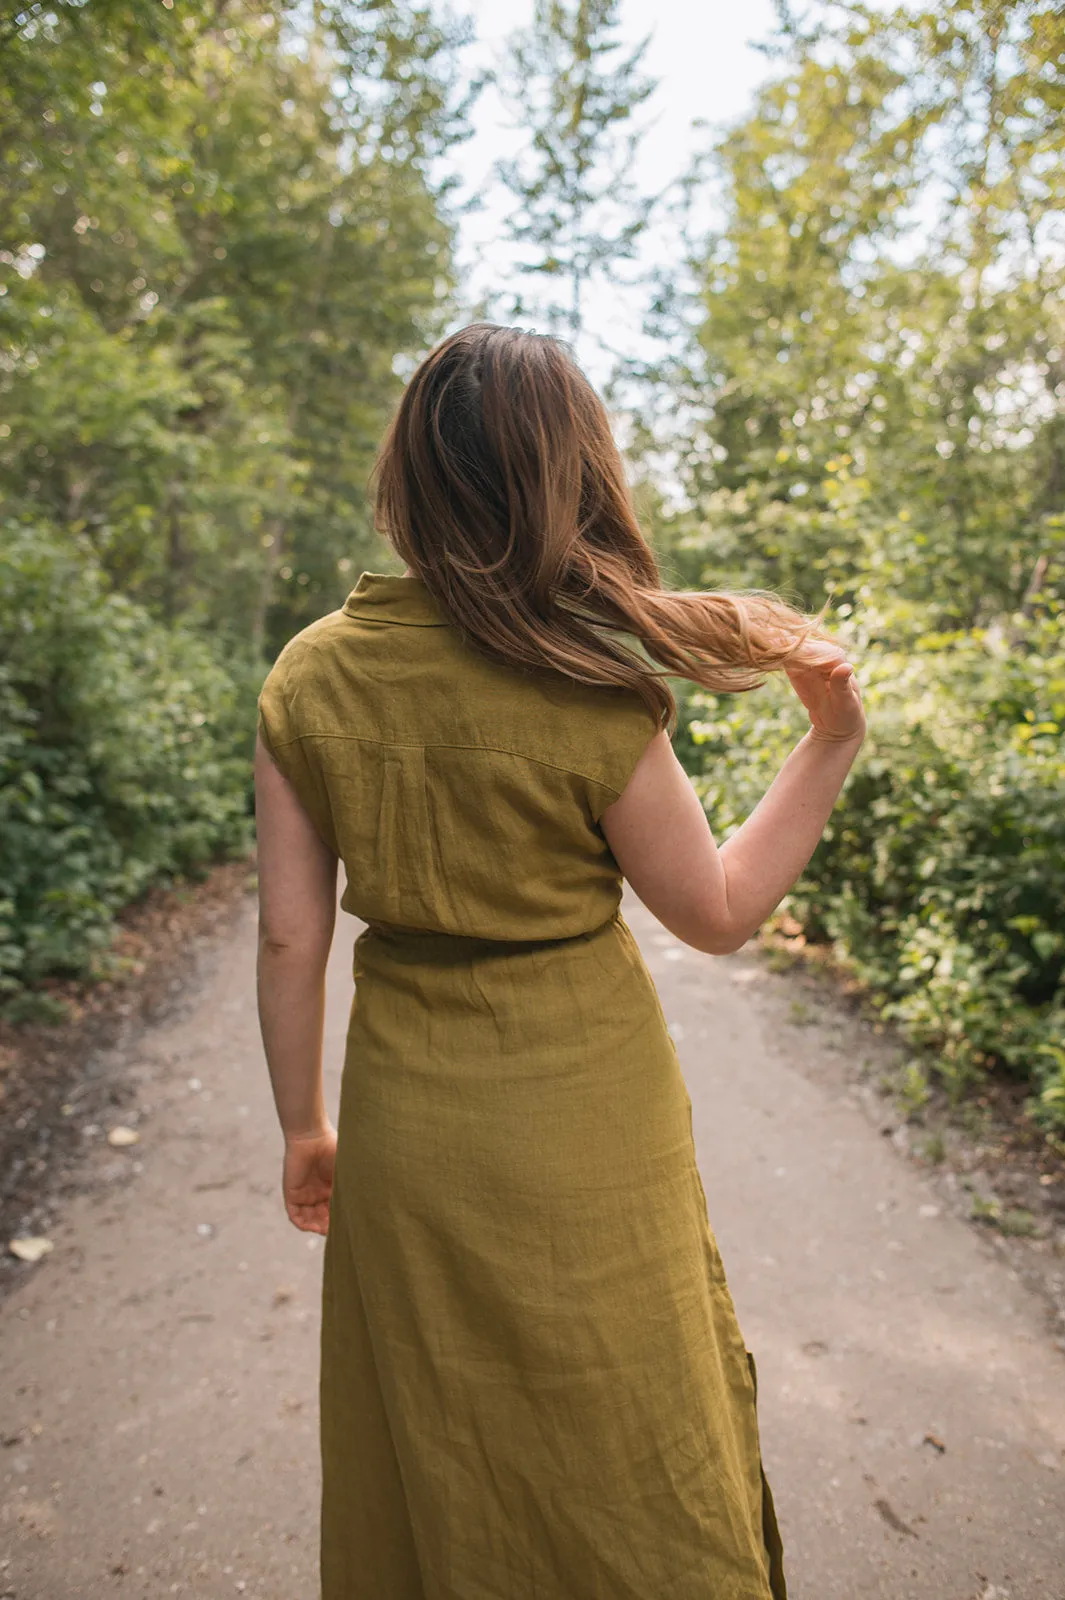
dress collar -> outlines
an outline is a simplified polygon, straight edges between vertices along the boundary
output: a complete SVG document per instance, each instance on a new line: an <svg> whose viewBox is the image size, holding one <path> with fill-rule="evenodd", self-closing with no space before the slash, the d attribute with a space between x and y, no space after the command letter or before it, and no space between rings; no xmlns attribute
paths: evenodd
<svg viewBox="0 0 1065 1600"><path fill-rule="evenodd" d="M345 614L376 622L387 622L419 626L447 626L448 619L423 580L418 577L363 571L343 607Z"/></svg>

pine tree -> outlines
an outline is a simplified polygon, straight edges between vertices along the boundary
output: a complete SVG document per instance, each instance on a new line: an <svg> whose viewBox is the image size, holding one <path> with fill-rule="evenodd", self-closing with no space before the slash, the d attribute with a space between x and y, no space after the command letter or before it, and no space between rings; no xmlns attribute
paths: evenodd
<svg viewBox="0 0 1065 1600"><path fill-rule="evenodd" d="M640 71L647 40L625 55L619 37L619 0L536 0L533 24L515 37L496 81L506 103L516 106L529 143L515 159L497 162L496 173L517 204L507 223L507 234L524 252L518 270L565 285L565 294L553 296L545 310L552 329L563 324L574 339L582 332L586 292L595 278L620 261L631 259L653 202L639 196L630 176L642 132L630 119L655 89L655 82ZM519 297L514 308L519 317L526 309Z"/></svg>

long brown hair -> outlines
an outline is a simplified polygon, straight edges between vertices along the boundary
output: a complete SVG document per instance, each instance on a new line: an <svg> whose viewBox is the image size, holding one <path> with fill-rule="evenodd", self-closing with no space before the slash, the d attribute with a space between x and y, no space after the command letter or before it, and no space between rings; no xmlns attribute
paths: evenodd
<svg viewBox="0 0 1065 1600"><path fill-rule="evenodd" d="M552 337L492 324L472 324L444 340L420 364L406 388L375 465L377 526L475 648L511 666L552 669L585 683L633 688L672 732L678 708L665 677L675 674L712 690L745 692L797 657L807 639L830 637L819 627L828 605L811 618L767 591L670 591L663 588L655 556L640 530L606 409L565 345ZM624 643L617 633L634 636L651 660Z"/></svg>

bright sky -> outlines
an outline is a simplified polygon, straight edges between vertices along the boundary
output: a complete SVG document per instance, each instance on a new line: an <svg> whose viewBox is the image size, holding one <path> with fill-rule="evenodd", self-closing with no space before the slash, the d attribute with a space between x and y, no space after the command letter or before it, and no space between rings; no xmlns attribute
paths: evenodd
<svg viewBox="0 0 1065 1600"><path fill-rule="evenodd" d="M652 34L643 69L658 82L658 89L638 114L649 127L634 177L644 192L659 192L686 169L692 155L707 143L711 131L744 115L755 89L771 72L773 63L751 46L772 36L776 13L770 0L622 0L622 32L631 45ZM460 253L471 305L482 294L511 289L520 283L500 234L500 195L485 210L468 214L462 223ZM456 156L467 194L482 185L496 158L513 150L521 137L507 128L508 118L494 91L481 96L475 115L476 133ZM510 33L532 20L533 0L454 0L455 9L472 16L479 43L468 52L468 67L494 64ZM587 324L617 348L641 349L642 296L636 291L605 289L587 307ZM645 236L644 257L648 263L667 266L676 247L665 226ZM580 351L591 376L599 382L610 364L589 339ZM696 128L700 119L712 127Z"/></svg>

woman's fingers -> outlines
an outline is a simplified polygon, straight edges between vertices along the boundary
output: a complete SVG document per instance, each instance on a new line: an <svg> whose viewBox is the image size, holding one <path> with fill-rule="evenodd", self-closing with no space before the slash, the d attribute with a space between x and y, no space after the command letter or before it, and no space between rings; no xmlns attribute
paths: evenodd
<svg viewBox="0 0 1065 1600"><path fill-rule="evenodd" d="M800 683L805 687L812 688L817 685L844 685L852 680L854 673L852 664L844 660L818 667L805 667L801 669L789 669L788 675L797 688Z"/></svg>
<svg viewBox="0 0 1065 1600"><path fill-rule="evenodd" d="M329 1210L328 1200L311 1204L298 1204L290 1203L287 1208L289 1219L300 1230L325 1234L328 1228Z"/></svg>
<svg viewBox="0 0 1065 1600"><path fill-rule="evenodd" d="M805 641L797 654L787 665L798 670L822 670L834 663L839 663L846 659L842 646L829 640L818 640L814 639Z"/></svg>
<svg viewBox="0 0 1065 1600"><path fill-rule="evenodd" d="M299 1230L321 1234L325 1234L328 1229L328 1212L323 1208L315 1208L312 1212L308 1213L301 1212L294 1215L290 1214L290 1219Z"/></svg>

